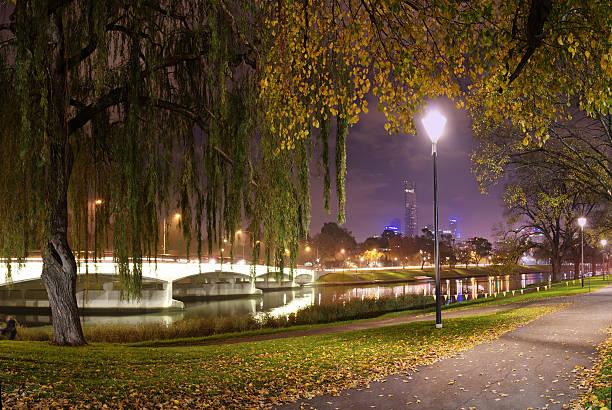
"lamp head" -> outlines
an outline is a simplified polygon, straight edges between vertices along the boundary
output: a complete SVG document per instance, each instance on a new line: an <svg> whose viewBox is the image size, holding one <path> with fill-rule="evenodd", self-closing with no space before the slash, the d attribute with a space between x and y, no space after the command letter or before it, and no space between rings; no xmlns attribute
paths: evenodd
<svg viewBox="0 0 612 410"><path fill-rule="evenodd" d="M587 219L585 217L581 217L579 218L578 219L578 224L582 229L586 225Z"/></svg>
<svg viewBox="0 0 612 410"><path fill-rule="evenodd" d="M602 247L605 247L607 244L607 240L605 239L601 239L601 243Z"/></svg>
<svg viewBox="0 0 612 410"><path fill-rule="evenodd" d="M438 111L434 109L429 111L422 119L422 123L432 143L436 144L443 132L446 121L446 118Z"/></svg>

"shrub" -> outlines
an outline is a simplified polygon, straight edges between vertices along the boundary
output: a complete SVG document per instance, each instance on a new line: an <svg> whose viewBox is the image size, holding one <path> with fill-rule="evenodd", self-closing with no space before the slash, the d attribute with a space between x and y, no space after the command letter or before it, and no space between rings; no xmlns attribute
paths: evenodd
<svg viewBox="0 0 612 410"><path fill-rule="evenodd" d="M225 317L208 317L182 320L168 324L161 322L131 325L100 324L93 326L87 326L83 328L86 340L93 342L129 343L153 340L164 340L203 337L219 334L234 332L243 332L265 328L282 328L297 325L310 325L376 317L389 312L419 308L424 306L427 302L431 303L431 298L426 299L423 295L404 295L396 298L383 298L345 301L308 306L286 316L272 316L268 314ZM46 341L52 341L52 330L44 328L29 328L18 325L17 340Z"/></svg>

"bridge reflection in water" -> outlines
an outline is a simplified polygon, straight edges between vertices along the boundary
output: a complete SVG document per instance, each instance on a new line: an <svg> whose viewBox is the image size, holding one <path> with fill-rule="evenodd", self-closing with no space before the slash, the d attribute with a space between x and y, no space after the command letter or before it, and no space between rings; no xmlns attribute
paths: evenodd
<svg viewBox="0 0 612 410"><path fill-rule="evenodd" d="M435 294L435 284L430 279L403 283L353 286L308 286L275 290L258 291L248 295L223 295L217 298L207 297L203 300L198 297L183 297L184 310L165 310L153 313L134 309L115 310L111 313L104 311L85 311L82 320L85 325L104 322L122 324L134 324L156 322L164 322L168 323L185 319L215 316L237 316L249 314L258 315L265 313L273 315L287 315L309 305L369 298L395 297L411 294L421 294L433 298ZM526 274L515 276L504 276L452 279L442 280L442 292L445 304L487 296L519 291L530 284L541 283L548 283L549 274ZM51 323L48 310L38 309L17 314L17 319L22 323L30 325L43 325ZM0 291L0 313L11 313L20 311L7 306L6 292ZM201 283L201 278L185 276L197 283ZM152 282L149 286L162 286L163 284ZM259 278L258 283L265 284L265 278ZM245 282L249 287L252 282ZM174 289L178 286L175 281Z"/></svg>

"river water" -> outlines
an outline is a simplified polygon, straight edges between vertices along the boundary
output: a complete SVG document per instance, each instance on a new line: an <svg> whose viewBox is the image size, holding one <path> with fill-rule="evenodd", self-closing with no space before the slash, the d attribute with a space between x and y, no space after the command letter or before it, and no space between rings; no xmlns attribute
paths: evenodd
<svg viewBox="0 0 612 410"><path fill-rule="evenodd" d="M431 296L435 295L435 283L432 279L390 284L352 286L306 286L290 290L266 291L263 295L225 300L211 300L192 302L185 302L185 310L169 311L131 315L88 315L81 318L85 326L103 323L128 324L132 325L144 323L161 322L169 323L185 319L198 318L210 316L237 316L249 314L256 315L266 313L272 315L287 315L309 305L369 298L396 297L407 294L417 294ZM535 273L510 276L482 277L455 279L442 279L441 288L444 298L444 304L484 297L494 294L514 293L532 284L548 284L550 277L549 273ZM18 322L28 326L44 326L52 323L48 311L31 314L14 314ZM13 312L1 312L9 314Z"/></svg>

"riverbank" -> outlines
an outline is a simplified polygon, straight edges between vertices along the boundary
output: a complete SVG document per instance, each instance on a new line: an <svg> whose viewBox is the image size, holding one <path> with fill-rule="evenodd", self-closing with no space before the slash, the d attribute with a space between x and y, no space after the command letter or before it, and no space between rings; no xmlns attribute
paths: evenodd
<svg viewBox="0 0 612 410"><path fill-rule="evenodd" d="M360 385L399 371L409 370L456 354L559 309L562 305L525 308L446 320L443 330L437 330L427 321L335 334L216 346L185 346L159 349L96 343L79 348L61 348L42 342L0 342L0 359L7 371L0 373L4 406L10 407L46 407L109 406L181 408L219 407L259 407L276 405Z"/></svg>
<svg viewBox="0 0 612 410"><path fill-rule="evenodd" d="M433 267L426 267L422 269L414 268L390 268L382 270L358 270L334 271L320 277L316 284L327 285L357 285L385 283L394 283L414 280L435 278L435 271ZM486 277L490 276L550 273L552 268L548 265L536 265L532 266L516 266L509 271L503 270L498 266L464 267L441 267L440 272L441 279L463 279L473 277Z"/></svg>
<svg viewBox="0 0 612 410"><path fill-rule="evenodd" d="M345 326L344 332L355 323L363 327L375 327L392 318L398 317L407 322L413 317L431 312L435 304L433 296L408 295L404 296L366 299L362 300L358 299L308 306L295 313L277 317L265 316L257 320L252 316L212 317L186 320L170 323L157 322L132 325L102 324L83 328L87 339L92 342L131 343L139 343L143 346L179 345L213 343L223 343L247 338L260 340L278 337L291 337L335 331ZM462 310L482 306L493 306L587 293L588 287L582 288L578 279L550 285L531 286L521 291L507 292L442 306L444 311ZM51 341L53 329L18 327L18 339L32 341ZM595 291L612 283L609 278L598 277L592 279L591 290Z"/></svg>

